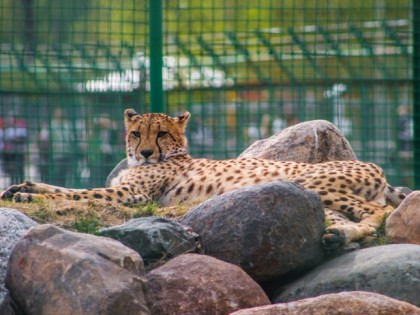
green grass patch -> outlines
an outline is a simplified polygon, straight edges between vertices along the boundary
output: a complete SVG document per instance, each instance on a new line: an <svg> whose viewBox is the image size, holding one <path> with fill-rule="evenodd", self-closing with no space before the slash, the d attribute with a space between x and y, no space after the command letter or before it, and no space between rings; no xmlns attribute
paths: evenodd
<svg viewBox="0 0 420 315"><path fill-rule="evenodd" d="M385 214L382 221L380 226L376 229L376 237L373 238L365 243L363 247L369 247L386 245L390 243L390 241L387 235L386 234L386 221L389 215L390 214Z"/></svg>
<svg viewBox="0 0 420 315"><path fill-rule="evenodd" d="M101 223L98 217L94 214L90 214L89 216L83 217L78 218L73 224L69 226L69 228L78 232L90 234L95 234L100 228L101 227Z"/></svg>
<svg viewBox="0 0 420 315"><path fill-rule="evenodd" d="M145 205L141 206L136 206L132 214L132 218L136 218L148 216L154 216L158 214L159 206L156 202L150 202Z"/></svg>

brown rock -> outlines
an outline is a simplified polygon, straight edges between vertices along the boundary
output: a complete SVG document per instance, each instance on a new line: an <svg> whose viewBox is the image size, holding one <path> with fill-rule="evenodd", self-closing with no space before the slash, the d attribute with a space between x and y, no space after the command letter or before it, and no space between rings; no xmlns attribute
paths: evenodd
<svg viewBox="0 0 420 315"><path fill-rule="evenodd" d="M407 197L393 213L387 218L386 225L386 233L392 243L408 243L420 245L420 191L415 191L408 195Z"/></svg>
<svg viewBox="0 0 420 315"><path fill-rule="evenodd" d="M309 298L293 302L249 309L244 309L230 314L233 315L300 315L305 314L328 315L395 315L420 315L420 308L405 302L401 301L382 295L376 293L359 291L345 292L324 295L312 298Z"/></svg>
<svg viewBox="0 0 420 315"><path fill-rule="evenodd" d="M145 302L143 292L145 284L143 273L143 263L139 255L116 241L100 237L66 231L50 225L41 225L30 230L17 244L12 253L6 280L6 284L14 301L21 312L28 315L58 314L62 315L95 314L150 314Z"/></svg>
<svg viewBox="0 0 420 315"><path fill-rule="evenodd" d="M309 163L319 163L334 160L357 160L356 156L349 143L339 129L333 124L325 120L312 120L314 121L303 122L285 129L269 138L261 140L255 142L240 155L239 158L254 157L266 159L291 161Z"/></svg>
<svg viewBox="0 0 420 315"><path fill-rule="evenodd" d="M238 267L205 255L191 254L186 254L177 257L146 275L148 281L147 300L152 314L156 315L165 314L178 315L192 314L196 315L205 314L227 314L240 309L270 304L269 300L259 285L255 282L242 270Z"/></svg>

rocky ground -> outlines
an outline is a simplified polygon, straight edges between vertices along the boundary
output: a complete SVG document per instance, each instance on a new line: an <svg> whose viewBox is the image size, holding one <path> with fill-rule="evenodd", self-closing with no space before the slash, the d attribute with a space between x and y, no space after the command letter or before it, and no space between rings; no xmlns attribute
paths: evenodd
<svg viewBox="0 0 420 315"><path fill-rule="evenodd" d="M96 205L87 208L41 205L17 205L1 202L0 207L0 315L41 314L213 314L420 314L420 195L415 191L388 217L381 232L381 239L369 245L356 243L340 251L326 254L321 241L325 226L324 213L318 196L291 182L274 182L228 193L191 207L178 207L169 209L143 208L114 209ZM350 146L339 130L325 121L311 121L289 128L277 135L253 145L243 155L279 159L297 160L311 163L356 158Z"/></svg>

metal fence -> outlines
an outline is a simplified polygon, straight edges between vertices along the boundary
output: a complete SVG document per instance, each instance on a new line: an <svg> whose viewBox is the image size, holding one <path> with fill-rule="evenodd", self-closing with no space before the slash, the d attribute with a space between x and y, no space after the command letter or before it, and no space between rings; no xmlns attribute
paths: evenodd
<svg viewBox="0 0 420 315"><path fill-rule="evenodd" d="M350 141L359 159L372 161L382 165L391 184L420 187L420 111L420 3L408 0L318 1L290 0L219 0L125 1L97 0L1 0L0 6L0 189L25 178L72 187L103 186L106 176L117 162L124 157L124 135L122 116L124 108L134 108L140 112L159 111L174 114L188 110L193 115L187 132L192 156L219 158L235 157L255 140L267 137L295 123L312 119L326 119L335 123Z"/></svg>

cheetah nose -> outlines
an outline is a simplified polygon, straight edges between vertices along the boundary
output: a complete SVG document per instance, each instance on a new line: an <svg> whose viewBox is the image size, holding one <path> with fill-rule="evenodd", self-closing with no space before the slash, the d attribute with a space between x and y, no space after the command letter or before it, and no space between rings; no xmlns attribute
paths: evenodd
<svg viewBox="0 0 420 315"><path fill-rule="evenodd" d="M149 157L152 155L153 151L149 149L144 149L146 150L143 150L140 152L143 157L147 159Z"/></svg>

